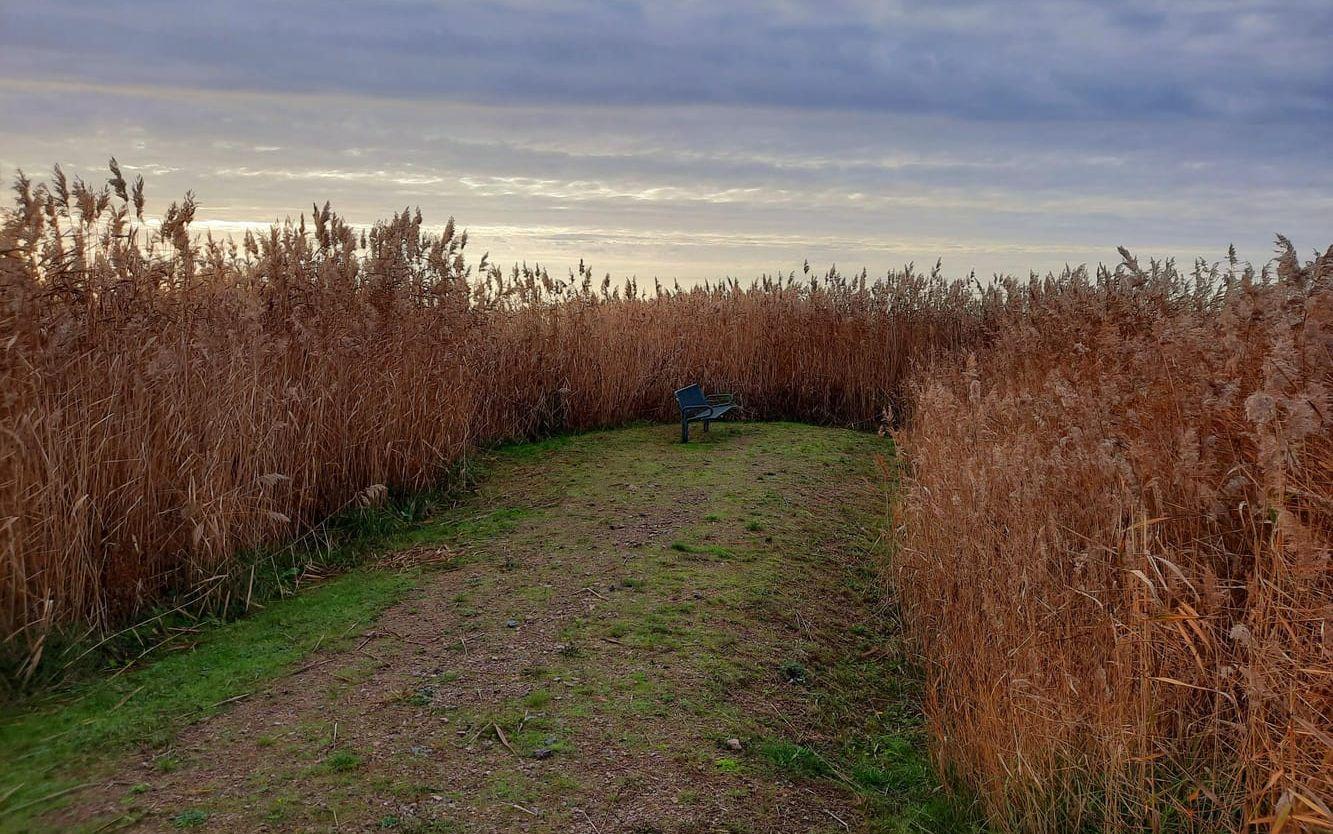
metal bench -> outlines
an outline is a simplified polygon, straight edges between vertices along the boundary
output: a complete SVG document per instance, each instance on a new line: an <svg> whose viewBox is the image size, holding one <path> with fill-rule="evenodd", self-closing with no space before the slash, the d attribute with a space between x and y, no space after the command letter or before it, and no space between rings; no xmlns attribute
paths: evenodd
<svg viewBox="0 0 1333 834"><path fill-rule="evenodd" d="M706 396L699 384L693 384L675 391L675 395L681 414L681 443L689 442L689 422L702 422L705 432L709 431L710 422L720 418L728 412L739 407L734 401L733 395L727 394Z"/></svg>

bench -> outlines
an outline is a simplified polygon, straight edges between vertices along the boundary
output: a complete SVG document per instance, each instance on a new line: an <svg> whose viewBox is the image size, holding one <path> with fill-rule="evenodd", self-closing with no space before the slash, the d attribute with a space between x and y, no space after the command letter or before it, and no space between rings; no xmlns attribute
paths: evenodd
<svg viewBox="0 0 1333 834"><path fill-rule="evenodd" d="M739 407L734 401L734 397L729 394L706 396L699 384L693 384L675 391L675 395L681 414L681 443L689 442L689 422L702 422L705 432L709 431L710 422L720 418L728 412Z"/></svg>

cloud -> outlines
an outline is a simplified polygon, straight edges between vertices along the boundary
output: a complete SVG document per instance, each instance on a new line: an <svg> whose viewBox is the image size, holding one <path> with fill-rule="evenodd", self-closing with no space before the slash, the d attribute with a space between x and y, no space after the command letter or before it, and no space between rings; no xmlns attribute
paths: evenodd
<svg viewBox="0 0 1333 834"><path fill-rule="evenodd" d="M175 0L56 1L5 6L0 65L9 77L118 78L138 85L168 82L197 88L347 93L487 102L657 105L706 103L942 115L978 119L1137 119L1206 116L1253 119L1326 120L1332 115L1333 57L1322 42L1333 25L1333 6L1322 0L1188 0L945 2L679 2L531 2L441 3L418 0L368 4L339 4L297 0L279 3L180 3Z"/></svg>
<svg viewBox="0 0 1333 834"><path fill-rule="evenodd" d="M1058 267L1063 261L1113 258L1115 244L1172 255L1221 253L1230 241L1260 259L1278 230L1311 247L1333 227L1333 177L1325 141L1333 122L1333 57L1320 38L1333 24L1333 6L1321 0L907 2L581 2L451 2L182 4L160 0L4 4L0 4L0 176L57 163L95 179L109 154L147 174L152 206L192 188L202 201L199 217L219 230L296 214L328 199L356 223L419 204L431 221L454 215L500 260L578 258L584 245L613 273L691 277L772 269L812 256L875 268L947 254L963 271Z"/></svg>

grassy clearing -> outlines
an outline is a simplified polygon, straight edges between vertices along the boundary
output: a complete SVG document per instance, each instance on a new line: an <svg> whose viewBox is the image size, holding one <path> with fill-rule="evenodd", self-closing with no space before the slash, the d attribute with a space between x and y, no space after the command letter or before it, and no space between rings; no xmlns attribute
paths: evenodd
<svg viewBox="0 0 1333 834"><path fill-rule="evenodd" d="M639 566L642 572L620 584L643 594L619 605L620 615L603 627L602 635L639 650L670 653L703 672L708 688L702 693L677 691L641 673L608 680L593 674L585 696L617 698L615 709L628 717L663 716L685 710L723 742L728 734L758 733L738 752L703 756L720 775L766 772L782 778L819 781L855 794L871 832L978 832L984 829L971 802L944 791L930 768L921 716L919 673L906 659L897 617L892 615L879 578L889 551L880 534L882 506L808 506L792 500L791 488L812 470L861 471L876 454L891 454L867 437L777 424L754 436L746 458L714 462L699 483L712 490L706 505L669 545ZM795 642L791 656L748 657L740 651L734 627L769 618L826 618L831 599L841 613L859 612L859 620L835 633L831 629ZM814 708L797 738L762 734L775 728L729 703L727 697L761 675L801 689ZM847 562L831 570L802 570L795 567L836 539ZM688 587L704 589L705 602L661 602ZM786 471L767 463L786 458L798 461ZM706 444L686 454L716 455ZM812 584L792 587L794 576ZM585 629L573 639L589 639Z"/></svg>
<svg viewBox="0 0 1333 834"><path fill-rule="evenodd" d="M671 417L670 389L693 381L730 386L752 417L797 417L823 423L866 422L900 400L911 357L970 343L981 335L982 304L957 285L907 269L877 282L837 273L681 290L605 284L584 264L570 280L535 269L467 263L465 234L450 223L439 233L406 211L360 234L328 208L229 248L192 236L193 197L168 206L159 223L145 214L141 180L136 192L115 165L104 187L53 171L49 184L16 177L14 202L0 213L0 323L6 361L0 363L0 436L5 436L0 506L17 508L0 528L0 655L21 673L62 631L100 630L139 620L175 594L192 589L212 611L227 605L229 588L213 578L244 574L248 555L380 490L422 488L480 448L512 438Z"/></svg>
<svg viewBox="0 0 1333 834"><path fill-rule="evenodd" d="M86 781L105 779L122 753L137 749L155 764L120 778L120 818L94 817L87 826L155 820L165 827L249 830L258 824L293 831L350 819L408 831L447 830L480 813L482 827L530 822L534 831L561 830L599 802L652 803L657 776L635 763L650 755L725 799L736 817L776 814L777 785L792 781L851 805L877 831L957 831L969 819L939 791L924 760L914 671L882 653L898 639L872 578L879 553L871 546L884 506L873 494L853 508L820 498L835 484L873 479L873 454L889 452L885 441L870 435L787 424L724 426L688 447L673 445L658 425L508 447L484 460L475 493L441 515L373 529L374 551L448 544L463 553L463 572L355 570L271 603L249 618L200 629L192 649L162 654L129 671L33 702L2 726L4 790L13 790L0 830L28 830L78 792L24 806ZM304 720L271 730L232 717L264 698L265 682L303 664L317 646L332 672L312 692ZM448 614L457 629L426 655L420 672L381 682L395 664L416 663L419 643L371 645L384 664L350 650L391 606L416 623L433 605ZM492 683L518 682L504 698L475 704L468 696L495 664L468 665L477 654L495 655L573 596L585 601L554 632L555 650L518 664ZM172 742L182 727L220 712L218 736L251 761L238 776L245 791L198 793L220 761L206 751L177 749ZM376 748L374 730L354 707L368 690L391 729L420 722L410 746L393 754ZM384 797L415 809L437 797L454 813L383 812ZM678 807L704 814L710 806L683 790ZM623 765L626 772L610 787L597 781L602 770ZM450 782L471 772L480 780L464 789ZM597 564L589 579L569 576ZM540 820L512 806L540 809Z"/></svg>

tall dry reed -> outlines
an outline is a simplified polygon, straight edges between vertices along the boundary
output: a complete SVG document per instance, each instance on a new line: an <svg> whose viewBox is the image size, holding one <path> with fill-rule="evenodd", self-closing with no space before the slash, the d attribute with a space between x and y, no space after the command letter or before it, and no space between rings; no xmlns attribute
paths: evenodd
<svg viewBox="0 0 1333 834"><path fill-rule="evenodd" d="M56 171L48 185L21 179L0 231L0 651L29 675L55 633L103 634L172 600L206 611L247 596L257 548L286 539L346 505L396 489L428 488L475 448L501 440L674 416L670 389L691 381L738 392L752 416L872 426L887 409L911 421L901 438L909 460L894 580L927 676L927 711L941 768L979 794L997 828L1019 831L1315 830L1333 818L1333 661L1331 608L1333 253L1303 265L1285 245L1274 276L1229 263L1183 275L1167 263L1035 278L983 287L909 269L883 277L799 274L682 290L598 282L588 266L559 278L538 267L468 266L465 232L429 232L418 214L403 213L367 229L353 228L327 208L235 242L192 237L193 198L171 205L158 221L144 220L142 183L128 184L113 164L110 183L96 189Z"/></svg>
<svg viewBox="0 0 1333 834"><path fill-rule="evenodd" d="M253 549L288 537L359 498L431 485L476 446L563 428L580 429L672 415L671 388L693 381L737 392L753 417L797 417L833 423L869 420L900 398L910 357L953 349L977 335L980 305L958 286L909 270L880 283L837 275L770 278L746 287L733 282L686 291L613 287L584 266L560 279L539 268L472 268L465 262L466 232L428 232L419 214L404 213L359 231L324 206L308 216L232 242L192 237L193 197L171 204L159 221L145 220L142 182L127 183L113 161L111 182L96 188L56 170L50 183L16 182L17 202L0 225L0 551L0 647L30 675L54 632L106 633L172 599L200 608L232 605L253 587Z"/></svg>
<svg viewBox="0 0 1333 834"><path fill-rule="evenodd" d="M1276 275L1256 274L1234 263L1183 275L1168 263L1140 267L1129 255L1117 271L1006 285L1008 304L994 344L970 358L937 366L918 388L916 422L902 438L912 466L899 520L904 534L894 579L927 671L927 712L941 765L979 793L997 826L1011 831L1315 831L1333 826L1333 565L1333 250L1304 266L1282 240Z"/></svg>

